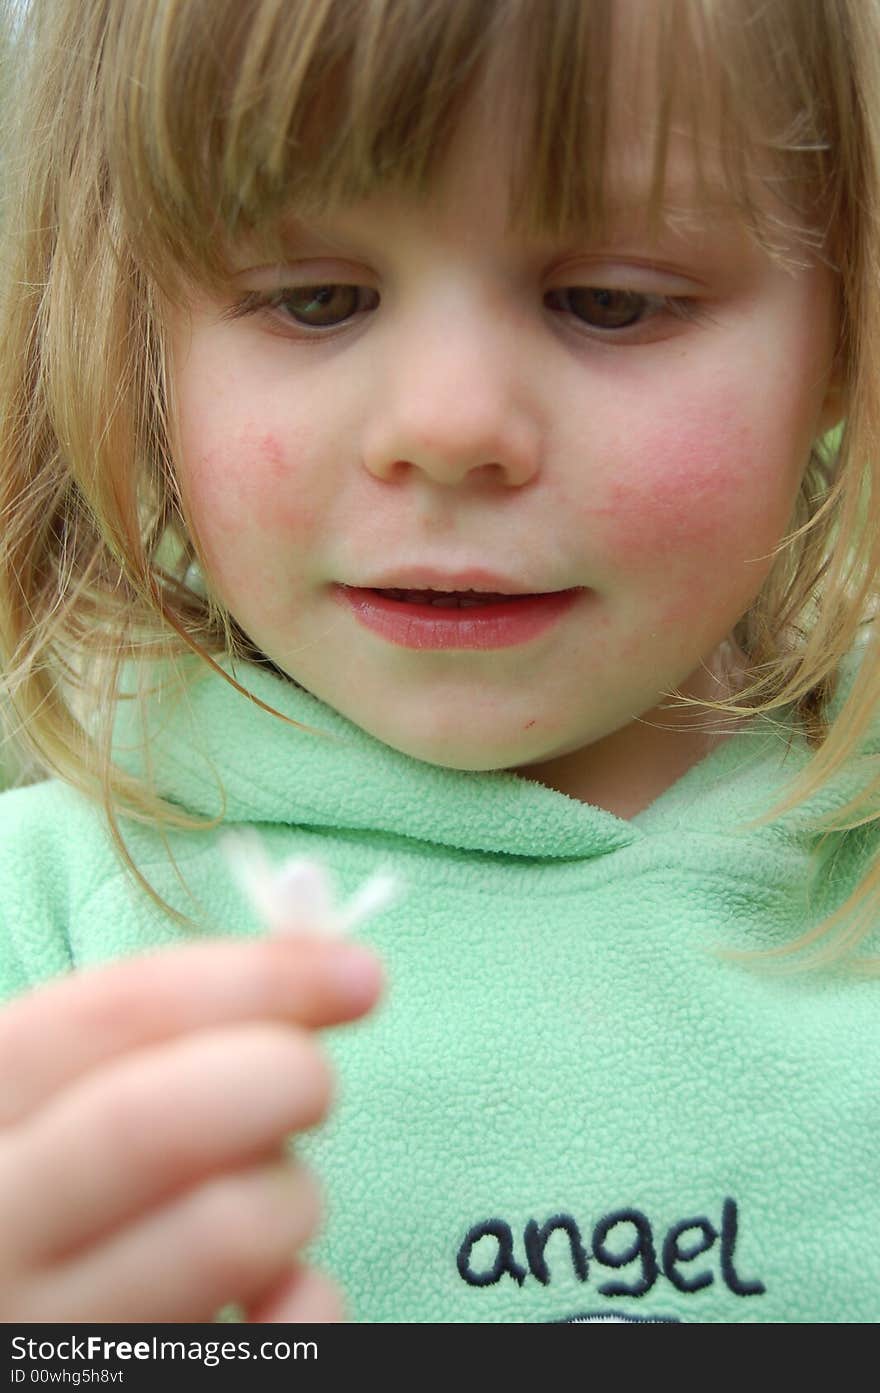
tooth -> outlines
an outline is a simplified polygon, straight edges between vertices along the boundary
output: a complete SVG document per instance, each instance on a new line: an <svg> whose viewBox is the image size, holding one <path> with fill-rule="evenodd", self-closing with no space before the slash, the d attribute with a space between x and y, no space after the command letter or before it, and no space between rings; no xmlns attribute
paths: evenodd
<svg viewBox="0 0 880 1393"><path fill-rule="evenodd" d="M449 592L440 592L429 589L419 590L390 587L378 592L395 601L418 604L441 608L471 608L499 603L511 597L472 590Z"/></svg>

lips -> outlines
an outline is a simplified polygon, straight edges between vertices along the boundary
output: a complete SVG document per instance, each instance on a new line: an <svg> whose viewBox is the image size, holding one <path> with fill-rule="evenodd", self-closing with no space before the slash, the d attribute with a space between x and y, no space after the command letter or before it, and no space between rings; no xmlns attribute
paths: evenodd
<svg viewBox="0 0 880 1393"><path fill-rule="evenodd" d="M359 624L392 644L409 649L455 650L504 648L533 641L557 624L586 594L581 588L541 593L467 589L441 590L397 586L363 587L336 584L332 592L335 599L350 609Z"/></svg>

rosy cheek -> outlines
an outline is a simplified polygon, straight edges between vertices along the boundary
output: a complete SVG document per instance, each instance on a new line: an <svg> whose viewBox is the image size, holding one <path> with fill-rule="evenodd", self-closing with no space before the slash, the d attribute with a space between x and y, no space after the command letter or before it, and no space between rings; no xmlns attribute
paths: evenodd
<svg viewBox="0 0 880 1393"><path fill-rule="evenodd" d="M592 495L573 500L586 540L587 565L594 570L596 588L626 608L635 628L618 656L644 655L645 644L677 645L684 634L728 628L745 612L761 585L771 562L768 555L788 525L800 475L789 444L780 443L778 424L757 419L753 404L732 397L727 404L707 402L700 414L682 404L676 420L668 414L618 440L596 463Z"/></svg>
<svg viewBox="0 0 880 1393"><path fill-rule="evenodd" d="M668 579L691 582L711 564L737 565L760 553L784 530L793 500L792 481L775 474L772 453L756 443L757 431L737 420L712 411L683 423L662 422L660 430L642 431L619 454L615 451L602 464L593 498L583 497L578 507L598 569L644 577L655 571Z"/></svg>
<svg viewBox="0 0 880 1393"><path fill-rule="evenodd" d="M309 443L300 433L283 441L277 433L248 427L228 441L209 448L188 461L188 495L190 507L208 545L212 537L224 542L262 539L267 543L276 537L292 548L309 538L316 522L312 488L307 487Z"/></svg>

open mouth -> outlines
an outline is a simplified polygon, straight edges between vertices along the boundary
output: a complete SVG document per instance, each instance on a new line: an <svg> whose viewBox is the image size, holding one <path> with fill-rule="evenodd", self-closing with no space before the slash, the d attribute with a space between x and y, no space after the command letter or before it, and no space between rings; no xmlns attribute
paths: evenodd
<svg viewBox="0 0 880 1393"><path fill-rule="evenodd" d="M425 605L440 608L456 608L461 609L537 598L533 594L518 594L490 593L471 590L448 592L429 589L421 590L387 589L374 589L374 593L387 599L405 603Z"/></svg>
<svg viewBox="0 0 880 1393"><path fill-rule="evenodd" d="M464 590L445 591L428 588L413 589L400 587L372 588L338 585L335 598L349 606L360 624L392 643L415 649L491 649L529 642L553 626L583 595L580 589L543 593L511 593Z"/></svg>

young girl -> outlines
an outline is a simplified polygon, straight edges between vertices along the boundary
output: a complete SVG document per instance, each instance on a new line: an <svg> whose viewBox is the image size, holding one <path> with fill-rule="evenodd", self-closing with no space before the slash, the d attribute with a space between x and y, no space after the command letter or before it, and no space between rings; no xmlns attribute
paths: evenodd
<svg viewBox="0 0 880 1393"><path fill-rule="evenodd" d="M4 516L0 602L10 726L44 777L1 799L3 1013L0 1017L0 1315L8 1320L203 1320L229 1302L251 1321L869 1321L880 1317L880 989L877 979L880 652L872 622L880 569L880 5L868 0L269 0L34 0L10 26L0 424ZM383 864L403 878L407 894L352 941L265 936L225 866L224 833L255 828L267 858L317 858L346 896ZM306 906L291 904L289 928L309 930Z"/></svg>

